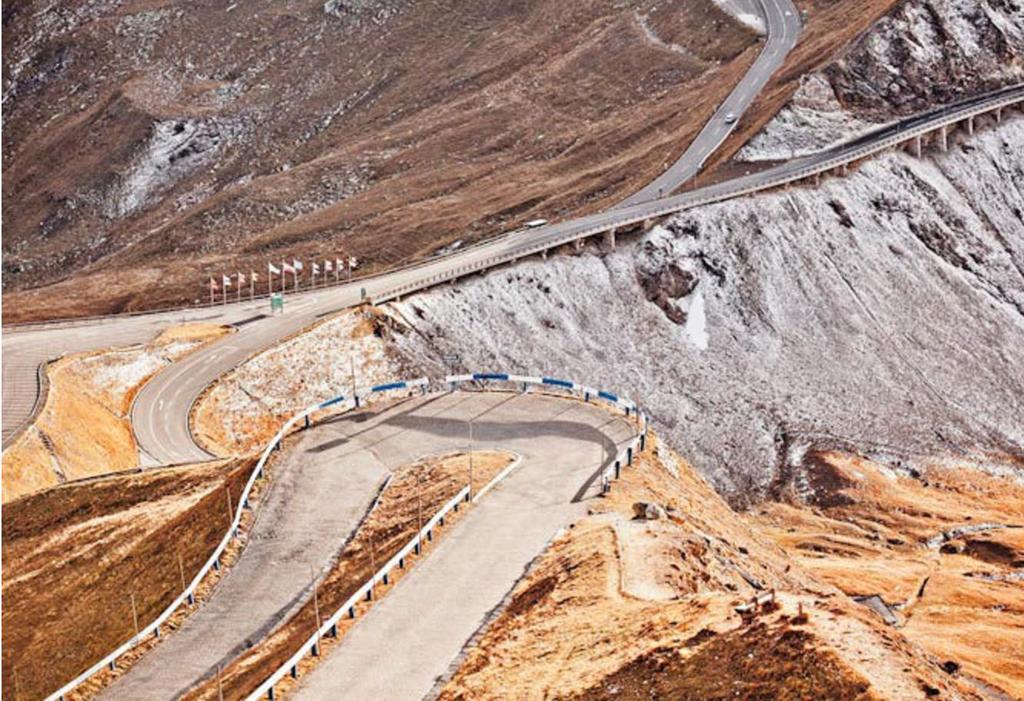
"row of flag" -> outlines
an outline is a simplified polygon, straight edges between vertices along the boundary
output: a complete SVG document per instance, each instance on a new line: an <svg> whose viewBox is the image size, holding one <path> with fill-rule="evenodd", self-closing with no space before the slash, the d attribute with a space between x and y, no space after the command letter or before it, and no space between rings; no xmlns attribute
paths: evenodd
<svg viewBox="0 0 1024 701"><path fill-rule="evenodd" d="M244 285L248 282L250 289L250 297L255 296L255 285L260 279L258 271L252 271L247 275L241 271L234 275L222 275L220 283L212 276L209 281L211 304L217 292L222 291L225 303L229 288L234 286L240 299ZM311 270L310 286L315 286L319 275L323 284L327 283L328 273L334 272L335 282L340 281L341 272L347 271L349 276L358 265L358 259L352 255L345 259L337 258L320 262L311 261ZM294 258L291 263L284 261L278 266L271 262L267 262L267 289L270 294L274 292L274 275L280 280L280 291L284 291L287 283L286 276L290 274L293 276L293 289L299 289L299 279L305 268L304 262Z"/></svg>

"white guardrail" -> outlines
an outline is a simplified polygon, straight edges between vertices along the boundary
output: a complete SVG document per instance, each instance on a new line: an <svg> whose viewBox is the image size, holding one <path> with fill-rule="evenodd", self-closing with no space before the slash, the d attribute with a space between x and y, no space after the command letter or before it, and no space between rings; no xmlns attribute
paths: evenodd
<svg viewBox="0 0 1024 701"><path fill-rule="evenodd" d="M430 388L430 379L422 377L379 384L351 397L339 396L314 404L298 412L285 422L263 450L244 487L231 524L215 550L177 598L137 634L56 691L46 697L46 701L64 701L66 695L103 670L115 668L118 659L150 637L159 637L161 626L185 603L193 604L200 583L211 570L220 571L221 557L233 538L237 537L244 512L250 508L250 495L257 481L263 477L264 468L272 453L280 448L282 442L301 422L304 428L310 428L313 414L327 410L346 412L360 407L370 399L388 392L418 390L424 395ZM517 385L525 392L531 386L577 395L585 402L600 401L619 409L639 422L640 430L601 472L601 491L608 492L611 483L646 445L648 422L645 414L628 398L570 381L540 376L524 376L502 373L478 373L447 376L442 384L451 391L468 382L499 382ZM294 655L263 682L247 699L256 699L264 695L273 700L273 686L287 674L297 676L298 662L307 654L319 654L319 639L337 634L337 623L346 615L355 618L355 603L370 598L377 582L387 583L394 567L403 568L410 553L419 553L423 538L431 539L434 527L443 525L447 513L458 510L460 502L469 499L468 485L446 503L401 550L376 572L299 648Z"/></svg>

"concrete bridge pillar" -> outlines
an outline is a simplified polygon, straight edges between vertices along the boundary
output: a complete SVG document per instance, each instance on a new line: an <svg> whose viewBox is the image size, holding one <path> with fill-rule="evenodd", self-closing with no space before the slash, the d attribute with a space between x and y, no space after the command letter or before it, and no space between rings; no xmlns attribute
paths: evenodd
<svg viewBox="0 0 1024 701"><path fill-rule="evenodd" d="M642 228L643 226L643 231L647 232L653 227L654 223L654 218L648 218L643 221Z"/></svg>
<svg viewBox="0 0 1024 701"><path fill-rule="evenodd" d="M948 132L946 126L942 126L939 130L940 148L942 152L947 152L948 148Z"/></svg>
<svg viewBox="0 0 1024 701"><path fill-rule="evenodd" d="M578 252L582 250L584 246L584 239L580 238L576 238L573 243L574 250Z"/></svg>
<svg viewBox="0 0 1024 701"><path fill-rule="evenodd" d="M548 251L549 250L545 249L541 251L541 254L542 260L546 260L548 256Z"/></svg>
<svg viewBox="0 0 1024 701"><path fill-rule="evenodd" d="M610 249L614 249L616 246L616 230L617 229L613 228L605 232L604 237L605 243Z"/></svg>
<svg viewBox="0 0 1024 701"><path fill-rule="evenodd" d="M1002 107L997 107L995 110L995 115L997 123L1000 123L1002 120Z"/></svg>
<svg viewBox="0 0 1024 701"><path fill-rule="evenodd" d="M974 134L974 117L970 116L967 120L967 128L969 136Z"/></svg>
<svg viewBox="0 0 1024 701"><path fill-rule="evenodd" d="M915 137L914 143L915 155L919 160L922 156L922 136L918 135L919 136Z"/></svg>

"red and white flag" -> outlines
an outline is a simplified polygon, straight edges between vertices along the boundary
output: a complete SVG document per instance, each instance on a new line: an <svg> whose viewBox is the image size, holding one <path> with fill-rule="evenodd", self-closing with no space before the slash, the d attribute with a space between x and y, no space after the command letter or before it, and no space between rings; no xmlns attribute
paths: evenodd
<svg viewBox="0 0 1024 701"><path fill-rule="evenodd" d="M222 275L222 283L225 289L231 286L232 282L230 277L226 275Z"/></svg>
<svg viewBox="0 0 1024 701"><path fill-rule="evenodd" d="M217 291L220 289L215 280L212 276L210 279L210 287L211 291Z"/></svg>
<svg viewBox="0 0 1024 701"><path fill-rule="evenodd" d="M268 274L280 274L282 271L272 264L273 263L268 262Z"/></svg>
<svg viewBox="0 0 1024 701"><path fill-rule="evenodd" d="M286 273L295 273L295 268L294 268L286 262L282 262L282 268L285 274Z"/></svg>
<svg viewBox="0 0 1024 701"><path fill-rule="evenodd" d="M245 284L246 280L244 273L240 272L238 272L238 283L239 287Z"/></svg>

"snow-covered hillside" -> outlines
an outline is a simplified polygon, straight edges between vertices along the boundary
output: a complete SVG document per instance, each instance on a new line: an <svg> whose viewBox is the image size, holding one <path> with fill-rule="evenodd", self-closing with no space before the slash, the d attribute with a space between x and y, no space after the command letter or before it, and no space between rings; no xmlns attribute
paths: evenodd
<svg viewBox="0 0 1024 701"><path fill-rule="evenodd" d="M534 260L420 295L391 307L410 328L394 337L397 348L415 365L436 371L458 369L540 372L588 380L635 397L647 407L665 437L723 490L748 496L767 486L783 460L797 460L807 446L847 446L896 463L913 458L990 459L1004 453L1024 454L1024 304L1024 118L1017 116L942 153L919 160L905 153L891 153L867 163L846 178L827 180L820 186L770 193L687 212L608 255L591 246L583 255Z"/></svg>
<svg viewBox="0 0 1024 701"><path fill-rule="evenodd" d="M1001 86L1024 81L1024 0L909 0L882 19L839 58L820 72L804 76L794 97L738 155L741 160L783 159L805 154L865 132L896 117Z"/></svg>

